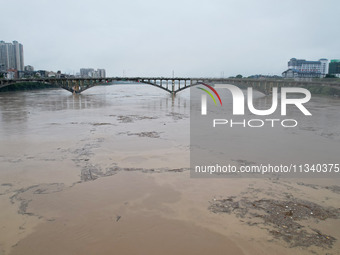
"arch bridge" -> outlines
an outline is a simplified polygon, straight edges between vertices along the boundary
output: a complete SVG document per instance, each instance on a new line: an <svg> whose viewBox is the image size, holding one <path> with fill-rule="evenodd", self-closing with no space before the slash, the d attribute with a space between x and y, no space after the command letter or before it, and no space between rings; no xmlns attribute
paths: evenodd
<svg viewBox="0 0 340 255"><path fill-rule="evenodd" d="M0 88L23 82L36 82L53 85L64 89L73 93L80 93L92 87L105 84L109 84L115 82L134 83L147 84L159 88L168 92L174 96L179 92L186 89L203 83L214 84L230 84L238 86L242 88L251 87L267 95L271 94L273 87L300 87L317 85L315 86L325 86L340 89L340 81L326 81L323 79L319 81L299 81L279 79L263 79L231 78L181 78L151 77L147 78L137 77L131 77L127 78L123 77L110 77L106 78L46 78L12 79L0 79Z"/></svg>

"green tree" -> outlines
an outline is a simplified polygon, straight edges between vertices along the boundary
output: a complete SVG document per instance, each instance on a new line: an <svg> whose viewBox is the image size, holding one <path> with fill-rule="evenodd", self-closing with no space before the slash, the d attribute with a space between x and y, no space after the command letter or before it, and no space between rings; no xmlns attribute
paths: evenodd
<svg viewBox="0 0 340 255"><path fill-rule="evenodd" d="M337 77L333 74L326 74L325 78L335 78Z"/></svg>

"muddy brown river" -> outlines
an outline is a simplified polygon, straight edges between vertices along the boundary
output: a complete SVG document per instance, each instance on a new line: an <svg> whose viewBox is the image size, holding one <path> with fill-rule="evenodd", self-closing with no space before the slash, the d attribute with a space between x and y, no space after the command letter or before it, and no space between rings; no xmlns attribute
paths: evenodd
<svg viewBox="0 0 340 255"><path fill-rule="evenodd" d="M180 92L173 100L168 93L152 87L137 85L116 85L110 86L100 86L92 88L79 95L73 95L66 91L58 89L0 93L0 255L119 254L256 254L340 254L340 185L338 178L288 179L272 179L190 178L190 100L189 91ZM299 134L307 138L306 145L310 148L321 144L333 159L340 150L340 99L328 97L314 97L309 106L317 116L314 123L308 123L299 129L284 133L289 137ZM250 155L243 158L232 155L232 159L246 160Z"/></svg>

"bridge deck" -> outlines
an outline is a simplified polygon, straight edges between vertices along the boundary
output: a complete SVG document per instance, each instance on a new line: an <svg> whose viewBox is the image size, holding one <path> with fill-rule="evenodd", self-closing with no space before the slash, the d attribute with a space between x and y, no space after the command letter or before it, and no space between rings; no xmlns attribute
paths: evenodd
<svg viewBox="0 0 340 255"><path fill-rule="evenodd" d="M213 84L224 83L244 87L252 87L266 94L270 94L273 87L294 87L317 86L325 86L333 88L340 89L340 83L339 79L334 80L322 79L314 81L300 81L281 79L249 79L245 78L241 79L235 78L191 78L187 77L183 78L179 77L175 77L171 78L167 77L118 77L96 78L51 78L40 78L18 79L0 79L0 88L3 87L18 83L27 82L36 82L50 84L60 87L73 93L79 93L92 87L98 85L116 82L121 82L142 83L157 87L166 91L174 95L179 92L190 87L204 83Z"/></svg>

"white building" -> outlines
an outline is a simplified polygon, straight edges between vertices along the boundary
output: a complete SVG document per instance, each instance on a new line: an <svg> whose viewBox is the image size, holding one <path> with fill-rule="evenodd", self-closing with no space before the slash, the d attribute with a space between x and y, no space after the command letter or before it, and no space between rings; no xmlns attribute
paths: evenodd
<svg viewBox="0 0 340 255"><path fill-rule="evenodd" d="M321 59L317 61L307 61L303 59L299 59L293 58L288 62L288 70L282 73L282 76L286 78L320 78L325 77L325 76L328 72L328 60L326 59Z"/></svg>
<svg viewBox="0 0 340 255"><path fill-rule="evenodd" d="M327 74L328 74L329 67L328 63L328 59L321 59L319 60L321 63L321 74L323 77Z"/></svg>

